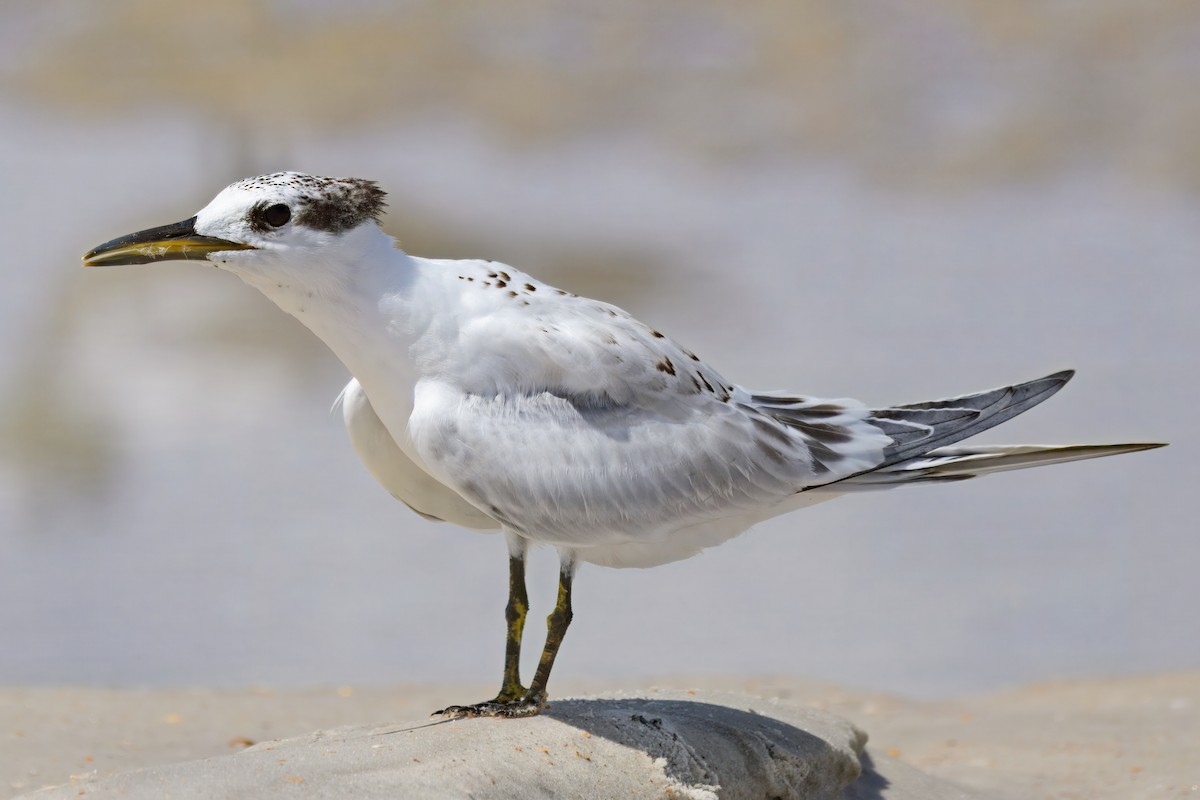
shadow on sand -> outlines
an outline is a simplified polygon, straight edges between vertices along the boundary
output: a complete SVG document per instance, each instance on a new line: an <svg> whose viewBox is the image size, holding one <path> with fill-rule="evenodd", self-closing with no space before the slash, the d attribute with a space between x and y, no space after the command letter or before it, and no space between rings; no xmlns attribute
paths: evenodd
<svg viewBox="0 0 1200 800"><path fill-rule="evenodd" d="M869 756L862 751L866 737L859 732L842 732L840 744L835 725L825 715L811 711L816 733L766 714L707 702L672 699L632 698L628 699L577 699L553 701L545 715L617 744L647 753L653 759L662 759L666 775L684 785L720 786L722 799L741 797L844 797L848 800L882 800L889 781L877 772Z"/></svg>

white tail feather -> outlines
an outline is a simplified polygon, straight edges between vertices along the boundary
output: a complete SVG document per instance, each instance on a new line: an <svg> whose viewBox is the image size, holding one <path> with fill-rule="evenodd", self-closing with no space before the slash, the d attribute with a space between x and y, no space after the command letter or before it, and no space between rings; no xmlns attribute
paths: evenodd
<svg viewBox="0 0 1200 800"><path fill-rule="evenodd" d="M1105 445L1011 445L941 448L879 470L859 475L829 486L831 490L844 491L883 489L903 484L925 482L943 482L968 479L984 474L1107 456L1158 448L1166 445L1159 443L1130 443Z"/></svg>

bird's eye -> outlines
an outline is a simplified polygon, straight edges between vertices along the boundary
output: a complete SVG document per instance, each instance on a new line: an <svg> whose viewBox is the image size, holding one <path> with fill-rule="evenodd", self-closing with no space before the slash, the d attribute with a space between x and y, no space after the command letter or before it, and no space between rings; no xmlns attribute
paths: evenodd
<svg viewBox="0 0 1200 800"><path fill-rule="evenodd" d="M288 206L283 204L276 204L266 208L262 213L263 219L271 226L277 228L281 227L287 223L291 217L291 212Z"/></svg>

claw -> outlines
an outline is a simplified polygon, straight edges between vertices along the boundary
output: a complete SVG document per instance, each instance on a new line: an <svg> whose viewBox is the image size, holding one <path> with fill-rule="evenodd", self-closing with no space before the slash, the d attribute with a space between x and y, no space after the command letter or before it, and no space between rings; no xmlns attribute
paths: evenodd
<svg viewBox="0 0 1200 800"><path fill-rule="evenodd" d="M510 700L493 700L470 705L453 705L434 712L431 716L439 716L453 718L476 718L480 717L521 718L536 716L546 708L546 700L544 695L538 696L527 694L522 697Z"/></svg>

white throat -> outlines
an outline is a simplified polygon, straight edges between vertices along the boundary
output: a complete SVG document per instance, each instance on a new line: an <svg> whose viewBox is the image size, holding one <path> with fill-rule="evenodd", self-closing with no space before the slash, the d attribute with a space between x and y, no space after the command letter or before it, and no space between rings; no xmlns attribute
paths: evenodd
<svg viewBox="0 0 1200 800"><path fill-rule="evenodd" d="M237 264L232 258L225 266L305 325L326 344L359 381L397 442L404 442L406 422L413 408L413 388L420 376L412 353L433 322L434 296L439 294L440 275L422 259L411 257L397 247L393 239L371 224L346 233L338 246L311 250L312 260L301 264L279 262Z"/></svg>

